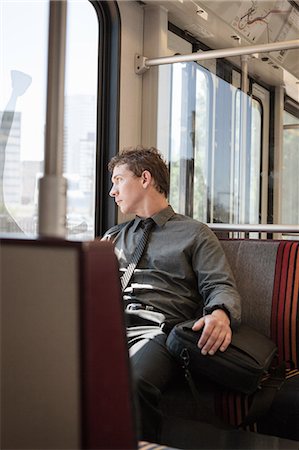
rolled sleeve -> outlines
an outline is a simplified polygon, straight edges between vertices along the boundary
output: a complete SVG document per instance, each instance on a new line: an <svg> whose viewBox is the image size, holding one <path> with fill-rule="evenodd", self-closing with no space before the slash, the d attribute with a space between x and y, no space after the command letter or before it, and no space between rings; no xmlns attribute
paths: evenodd
<svg viewBox="0 0 299 450"><path fill-rule="evenodd" d="M234 329L240 325L241 319L241 300L237 289L235 280L225 254L219 241L215 235L206 225L202 224L200 232L200 239L196 242L193 254L193 267L196 272L198 281L198 289L203 298L204 304L203 313L208 314L218 306L220 307L223 305L230 315L231 327Z"/></svg>

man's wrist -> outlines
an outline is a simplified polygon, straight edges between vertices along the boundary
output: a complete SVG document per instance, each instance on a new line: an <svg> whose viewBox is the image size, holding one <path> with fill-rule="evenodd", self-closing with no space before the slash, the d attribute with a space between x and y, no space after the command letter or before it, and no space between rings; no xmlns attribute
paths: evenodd
<svg viewBox="0 0 299 450"><path fill-rule="evenodd" d="M206 314L211 314L215 311L218 310L222 310L227 316L230 323L230 314L228 310L223 303L219 305L215 305L209 308L206 308Z"/></svg>

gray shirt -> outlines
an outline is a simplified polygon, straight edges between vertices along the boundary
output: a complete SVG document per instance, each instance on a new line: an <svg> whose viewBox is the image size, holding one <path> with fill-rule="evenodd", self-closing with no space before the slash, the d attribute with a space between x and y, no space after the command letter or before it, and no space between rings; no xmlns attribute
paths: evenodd
<svg viewBox="0 0 299 450"><path fill-rule="evenodd" d="M198 317L203 314L207 314L217 306L222 306L229 312L232 328L236 327L240 322L241 309L240 300L232 273L220 243L215 235L205 224L186 216L175 213L170 205L167 208L152 216L155 223L150 236L147 246L124 294L134 302L139 302L145 305L151 306L157 311L163 313L167 320L174 323ZM134 220L116 226L107 231L103 239L111 240L114 244L121 272L125 271L131 256L138 243L143 232L141 219L137 215Z"/></svg>

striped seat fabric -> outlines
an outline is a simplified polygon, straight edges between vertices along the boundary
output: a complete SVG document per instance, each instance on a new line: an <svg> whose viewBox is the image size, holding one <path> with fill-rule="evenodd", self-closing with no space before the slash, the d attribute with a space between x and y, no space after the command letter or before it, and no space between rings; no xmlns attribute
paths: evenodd
<svg viewBox="0 0 299 450"><path fill-rule="evenodd" d="M271 410L286 423L287 412L294 413L288 427L285 423L281 432L279 424L272 420L262 420L247 428L254 431L272 434L297 440L299 436L299 369L299 309L298 305L299 287L299 242L293 241L281 241L277 247L277 251L273 287L272 303L270 323L270 335L278 348L278 363L286 362L286 382L275 398ZM215 411L226 422L232 425L241 424L249 409L254 397L227 391L220 391L215 396ZM276 408L279 412L275 413Z"/></svg>
<svg viewBox="0 0 299 450"><path fill-rule="evenodd" d="M298 316L299 312L298 307L299 277L299 242L281 242L279 246L277 255L275 273L272 307L271 326L271 337L278 347L278 354L279 362L286 361L289 369L294 369L299 367L299 335Z"/></svg>

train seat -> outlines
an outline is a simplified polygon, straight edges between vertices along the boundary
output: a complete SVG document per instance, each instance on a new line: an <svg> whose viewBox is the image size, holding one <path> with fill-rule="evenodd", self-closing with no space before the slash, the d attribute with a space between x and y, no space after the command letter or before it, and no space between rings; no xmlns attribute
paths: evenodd
<svg viewBox="0 0 299 450"><path fill-rule="evenodd" d="M137 445L132 408L128 353L127 349L117 261L111 244L102 242L73 242L57 240L0 239L1 288L1 449L80 449L84 448L103 449L136 449Z"/></svg>
<svg viewBox="0 0 299 450"><path fill-rule="evenodd" d="M255 423L250 426L248 430L292 440L299 440L299 310L298 298L299 282L299 241L221 239L221 243L233 270L242 300L242 321L255 328L275 341L277 345L279 362L286 361L287 367L287 375L285 383L277 393L268 412ZM200 379L197 384L203 404L213 405L215 414L228 424L236 426L242 422L250 407L253 397L221 389L220 386L212 385L208 380ZM179 417L194 417L197 413L204 415L198 409L186 383L177 383L164 394L162 402L163 407L166 414L175 412Z"/></svg>

